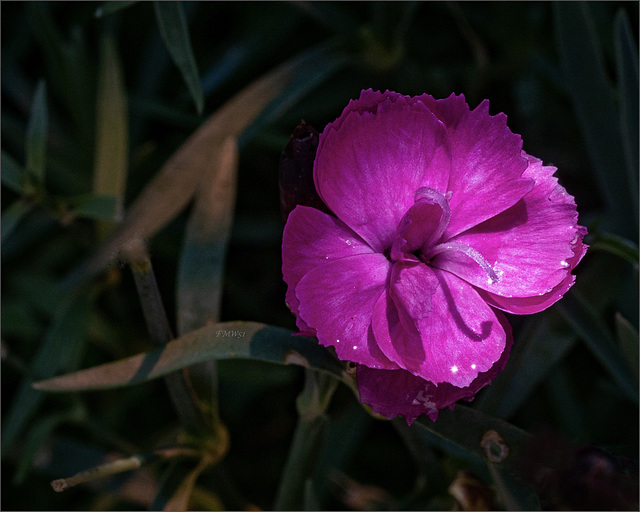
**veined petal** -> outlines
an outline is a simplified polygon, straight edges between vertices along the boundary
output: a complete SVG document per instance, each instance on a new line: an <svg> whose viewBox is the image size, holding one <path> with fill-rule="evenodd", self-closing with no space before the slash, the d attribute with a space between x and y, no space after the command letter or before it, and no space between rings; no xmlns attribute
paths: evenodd
<svg viewBox="0 0 640 512"><path fill-rule="evenodd" d="M391 300L378 300L373 320L373 330L377 343L386 355L401 367L421 378L435 384L446 382L458 387L467 387L480 373L488 371L500 357L505 347L506 337L500 313L491 309L473 287L451 274L423 266L412 268L401 268L399 274L400 278L394 281L393 272L390 287ZM410 285L398 286L403 280L415 283L422 281L426 296L432 295L429 301L412 294ZM403 318L409 313L415 324L413 330ZM429 279L426 274L434 274Z"/></svg>
<svg viewBox="0 0 640 512"><path fill-rule="evenodd" d="M361 111L357 103L350 104L338 121L327 126L322 134L314 168L314 180L321 198L334 213L378 252L383 252L391 247L399 221L414 202L414 192L420 187L429 187L444 193L449 176L450 158L445 127L422 103L409 104L407 97L386 95L374 108L367 103L368 110Z"/></svg>
<svg viewBox="0 0 640 512"><path fill-rule="evenodd" d="M286 297L287 303L294 314L298 314L298 300L295 294L295 288L302 277L309 271L318 266L338 259L357 254L372 254L373 250L357 235L341 221L314 208L303 206L297 206L290 214L284 229L282 247L282 267L283 277L288 286ZM299 322L298 327L306 334L312 334L303 322Z"/></svg>
<svg viewBox="0 0 640 512"><path fill-rule="evenodd" d="M370 405L374 413L378 413L390 419L398 415L403 415L410 426L419 415L426 414L431 420L436 421L440 409L447 407L452 408L459 399L472 400L480 389L491 383L496 376L503 370L508 359L513 342L511 328L503 315L498 315L498 320L504 330L506 337L505 347L499 359L485 372L480 373L467 387L457 387L447 383L434 384L419 377L405 370L382 370L372 369L362 365L357 366L357 380L361 401Z"/></svg>
<svg viewBox="0 0 640 512"><path fill-rule="evenodd" d="M450 200L451 218L443 239L449 238L498 214L512 206L526 194L533 186L533 180L522 176L527 166L527 159L521 155L522 141L521 137L511 132L506 123L507 116L501 113L494 116L489 115L489 103L485 100L471 112L463 96L452 95L446 99L435 100L430 96L424 95L418 98L446 125L450 140L451 168L447 190L452 192Z"/></svg>
<svg viewBox="0 0 640 512"><path fill-rule="evenodd" d="M323 346L333 346L340 359L367 365L374 368L398 368L382 352L375 342L371 326L375 303L385 291L391 264L382 254L359 254L328 262L313 269L304 275L294 290L299 302L299 315L307 325L315 329L318 340Z"/></svg>
<svg viewBox="0 0 640 512"><path fill-rule="evenodd" d="M539 160L527 156L530 163L524 176L535 180L535 187L515 205L504 212L457 236L453 240L477 249L493 269L499 280L493 282L482 268L464 255L453 251L443 252L433 259L433 265L453 273L477 287L487 291L496 298L494 302L500 308L515 312L507 306L510 298L538 298L533 301L527 301L523 312L535 312L544 309L560 298L573 281L567 277L583 256L586 248L581 241L587 231L577 224L576 204L572 198L553 176L556 168L543 166ZM518 308L514 301L514 309Z"/></svg>

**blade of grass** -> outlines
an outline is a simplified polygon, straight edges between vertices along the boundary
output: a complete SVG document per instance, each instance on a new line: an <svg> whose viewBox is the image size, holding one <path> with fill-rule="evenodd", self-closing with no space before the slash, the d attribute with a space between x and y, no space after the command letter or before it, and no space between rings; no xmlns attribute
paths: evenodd
<svg viewBox="0 0 640 512"><path fill-rule="evenodd" d="M556 38L560 57L568 89L596 178L609 214L608 221L616 232L626 236L634 232L632 216L631 197L626 177L624 152L620 130L619 111L614 99L614 90L608 78L601 47L588 2L559 2L554 4Z"/></svg>
<svg viewBox="0 0 640 512"><path fill-rule="evenodd" d="M466 406L457 403L453 410L447 409L440 411L438 419L434 422L424 416L419 417L411 428L417 428L441 441L440 448L450 452L455 455L477 460L487 461L487 456L481 444L486 433L492 430L498 433L508 448L508 455L498 463L499 467L511 470L516 468L524 446L530 437L528 433L509 423Z"/></svg>
<svg viewBox="0 0 640 512"><path fill-rule="evenodd" d="M628 399L638 404L638 390L630 370L623 357L620 350L608 328L601 318L599 312L594 308L576 291L572 290L555 306L576 333L581 337L593 354L608 372L613 380Z"/></svg>
<svg viewBox="0 0 640 512"><path fill-rule="evenodd" d="M630 263L637 266L639 259L639 252L638 245L623 237L608 233L597 234L599 235L591 246L591 250L601 250L606 251L621 257Z"/></svg>
<svg viewBox="0 0 640 512"><path fill-rule="evenodd" d="M639 101L638 96L639 82L638 52L628 18L624 10L620 9L616 16L614 29L618 86L620 98L620 121L622 140L627 167L627 181L632 197L636 222L638 221L638 203L639 137Z"/></svg>
<svg viewBox="0 0 640 512"><path fill-rule="evenodd" d="M204 97L201 85L197 66L191 46L187 24L182 3L170 0L171 1L155 1L154 6L157 20L161 35L171 56L181 73L195 103L197 112L201 115L204 105Z"/></svg>
<svg viewBox="0 0 640 512"><path fill-rule="evenodd" d="M47 378L62 370L69 370L74 367L83 348L83 342L86 334L89 315L92 305L85 291L63 301L56 317L31 364L31 376L38 379ZM45 395L33 389L31 385L31 379L27 378L20 385L6 415L4 415L2 433L2 453L4 454L14 443L43 400Z"/></svg>
<svg viewBox="0 0 640 512"><path fill-rule="evenodd" d="M164 347L114 362L36 383L33 387L45 391L58 392L116 388L127 386L157 378L171 372L194 364L212 359L252 359L281 364L294 364L319 370L332 375L355 389L351 376L347 375L340 361L314 339L297 336L292 336L293 332L286 329L254 322L237 321L212 324L186 334L171 341Z"/></svg>
<svg viewBox="0 0 640 512"><path fill-rule="evenodd" d="M27 131L25 148L26 160L26 169L29 182L27 184L38 189L44 187L46 149L47 141L48 119L46 92L46 85L44 81L40 81L37 86L32 105L31 113L28 124Z"/></svg>
<svg viewBox="0 0 640 512"><path fill-rule="evenodd" d="M623 354L628 364L632 371L636 381L636 385L638 384L639 374L639 339L637 329L626 319L620 314L620 313L616 313L615 318L615 325L617 338Z"/></svg>
<svg viewBox="0 0 640 512"><path fill-rule="evenodd" d="M13 232L19 224L22 219L32 210L33 204L20 199L11 204L2 214L1 219L1 230L0 241L4 242Z"/></svg>
<svg viewBox="0 0 640 512"><path fill-rule="evenodd" d="M219 160L219 153L225 140L229 137L238 136L266 105L278 95L300 69L308 69L315 56L305 54L283 64L239 92L205 122L177 151L165 164L154 178L145 188L129 209L122 224L91 259L65 279L64 285L70 286L101 270L117 256L122 247L133 238L147 238L153 235L183 209L191 199L203 175L210 166L210 162Z"/></svg>
<svg viewBox="0 0 640 512"><path fill-rule="evenodd" d="M131 1L121 0L112 0L103 2L101 6L96 9L94 16L97 18L110 14L114 13L137 3L139 3L135 0Z"/></svg>
<svg viewBox="0 0 640 512"><path fill-rule="evenodd" d="M96 117L96 149L94 159L93 182L93 191L96 195L113 197L116 207L112 220L121 220L124 213L124 197L126 188L128 157L128 113L126 93L120 61L118 57L115 42L111 35L104 35L101 44L100 68L98 82ZM100 224L98 229L103 239L112 226L108 224Z"/></svg>
<svg viewBox="0 0 640 512"><path fill-rule="evenodd" d="M3 184L18 194L22 194L25 180L25 171L6 151L2 150L1 153L1 160L0 164L1 170L0 176Z"/></svg>
<svg viewBox="0 0 640 512"><path fill-rule="evenodd" d="M514 344L509 360L503 372L482 393L475 401L475 406L483 412L503 419L507 419L517 412L527 401L538 385L542 383L554 365L564 357L576 343L576 335L565 328L565 332L558 327L559 317L548 312L538 318L527 320Z"/></svg>

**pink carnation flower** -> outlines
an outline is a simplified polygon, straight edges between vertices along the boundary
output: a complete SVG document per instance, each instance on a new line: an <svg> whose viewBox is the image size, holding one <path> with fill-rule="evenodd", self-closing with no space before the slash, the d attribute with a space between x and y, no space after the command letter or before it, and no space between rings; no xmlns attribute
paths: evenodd
<svg viewBox="0 0 640 512"><path fill-rule="evenodd" d="M367 90L349 103L340 117L322 132L312 172L317 192L333 215L299 204L289 215L283 234L283 276L288 286L287 299L302 334L315 336L322 345L334 348L339 359L356 363L360 400L388 419L402 414L410 425L422 413L435 421L441 408L450 407L459 399L470 400L504 368L513 342L510 326L502 312L528 314L542 311L560 299L576 279L571 273L588 249L582 242L586 229L578 224L575 200L557 182L554 169L522 151L522 138L508 130L505 114L490 116L487 100L471 111L462 95L436 100L427 94L413 98L388 91L384 93Z"/></svg>

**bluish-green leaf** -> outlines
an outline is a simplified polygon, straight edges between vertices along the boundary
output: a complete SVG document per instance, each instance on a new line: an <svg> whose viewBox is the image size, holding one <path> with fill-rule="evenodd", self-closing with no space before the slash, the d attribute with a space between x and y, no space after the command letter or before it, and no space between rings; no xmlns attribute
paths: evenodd
<svg viewBox="0 0 640 512"><path fill-rule="evenodd" d="M488 431L493 430L500 436L508 448L509 452L508 456L498 463L499 467L510 469L517 467L524 447L530 437L528 433L513 425L500 419L492 417L472 408L457 403L453 410L444 409L440 411L437 421L434 422L425 416L419 417L411 428L416 428L433 436L436 441L440 441L439 447L455 455L475 460L487 461L487 455L481 444L483 438Z"/></svg>
<svg viewBox="0 0 640 512"><path fill-rule="evenodd" d="M638 389L633 377L632 373L606 324L600 317L599 312L573 289L556 306L574 330L583 340L594 355L608 372L625 396L637 404L638 400Z"/></svg>
<svg viewBox="0 0 640 512"><path fill-rule="evenodd" d="M597 181L609 214L605 220L608 225L617 232L629 236L635 232L631 194L626 177L626 166L623 149L618 110L615 100L614 89L608 77L601 46L588 2L555 2L554 6L555 18L555 32L562 66L567 86Z"/></svg>
<svg viewBox="0 0 640 512"><path fill-rule="evenodd" d="M2 242L11 235L20 222L31 210L33 206L32 203L20 199L11 204L3 213L2 211L1 224L1 240Z"/></svg>
<svg viewBox="0 0 640 512"><path fill-rule="evenodd" d="M120 220L124 212L124 199L126 188L128 164L128 112L127 99L121 63L117 53L115 41L111 35L105 35L102 40L99 78L97 94L96 123L96 147L94 159L93 180L93 192L99 196L109 196L115 200L115 210L107 216L94 217L113 221ZM101 235L105 236L110 227L106 225L100 227Z"/></svg>
<svg viewBox="0 0 640 512"><path fill-rule="evenodd" d="M97 8L94 14L96 18L99 18L106 15L111 14L126 8L139 2L135 1L136 0L131 1L121 0L112 0L103 2L101 6Z"/></svg>
<svg viewBox="0 0 640 512"><path fill-rule="evenodd" d="M49 378L59 371L70 370L77 364L79 355L82 350L91 306L91 302L86 293L80 293L71 299L63 301L57 315L31 364L31 378ZM6 453L16 440L43 400L46 395L32 388L30 379L25 379L21 383L7 413L3 416L2 434L2 453Z"/></svg>
<svg viewBox="0 0 640 512"><path fill-rule="evenodd" d="M32 105L30 117L27 129L25 149L26 157L26 167L29 178L35 186L40 187L44 184L46 150L48 123L48 117L46 93L46 85L44 81L40 81L36 89Z"/></svg>
<svg viewBox="0 0 640 512"><path fill-rule="evenodd" d="M202 113L204 105L204 97L200 81L198 70L191 46L187 24L181 2L171 1L154 1L156 15L161 35L172 58L178 67L185 81L196 106L198 114Z"/></svg>
<svg viewBox="0 0 640 512"><path fill-rule="evenodd" d="M639 249L637 244L623 237L609 233L603 233L597 235L595 242L591 246L591 250L603 250L621 257L630 263L638 266L639 258Z"/></svg>
<svg viewBox="0 0 640 512"><path fill-rule="evenodd" d="M476 400L476 407L486 413L506 420L525 404L535 389L545 378L553 366L566 355L575 344L576 338L575 334L566 329L562 330L557 325L558 315L547 312L539 317L533 317L526 321L514 343L510 357L505 368Z"/></svg>
<svg viewBox="0 0 640 512"><path fill-rule="evenodd" d="M235 138L229 138L224 144L220 152L217 162L212 162L199 183L194 204L188 223L179 265L177 294L178 304L178 334L181 335L212 322L219 321L225 258L235 207L238 155L237 145Z"/></svg>
<svg viewBox="0 0 640 512"><path fill-rule="evenodd" d="M293 336L293 332L286 329L254 322L227 322L216 324L212 324L186 334L171 341L163 347L118 361L39 382L33 384L36 389L56 392L114 388L132 385L154 379L194 364L214 359L252 359L281 364L295 364L332 374L353 388L353 380L346 374L342 363L326 349L318 344L315 339Z"/></svg>
<svg viewBox="0 0 640 512"><path fill-rule="evenodd" d="M615 42L618 85L620 100L620 119L622 140L627 167L627 183L632 194L636 223L638 219L638 200L639 146L639 86L638 52L628 18L624 10L620 9L615 18Z"/></svg>
<svg viewBox="0 0 640 512"><path fill-rule="evenodd" d="M626 319L620 314L620 313L616 313L615 318L615 323L617 338L623 354L628 364L632 371L637 385L639 377L639 338L637 329Z"/></svg>
<svg viewBox="0 0 640 512"><path fill-rule="evenodd" d="M18 194L22 194L25 180L25 171L9 154L2 150L1 153L1 160L0 164L1 170L0 176L1 176L2 183Z"/></svg>
<svg viewBox="0 0 640 512"><path fill-rule="evenodd" d="M73 215L84 218L106 220L114 221L119 219L120 205L121 205L120 198L114 196L91 194L84 194L70 198L68 204Z"/></svg>

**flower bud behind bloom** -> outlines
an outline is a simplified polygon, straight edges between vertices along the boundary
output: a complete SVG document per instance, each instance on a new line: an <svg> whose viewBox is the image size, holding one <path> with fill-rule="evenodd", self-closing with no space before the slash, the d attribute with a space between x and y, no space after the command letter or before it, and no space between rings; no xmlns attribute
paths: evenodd
<svg viewBox="0 0 640 512"><path fill-rule="evenodd" d="M313 166L319 140L318 132L310 125L302 121L294 130L281 156L279 167L279 181L281 212L284 221L286 221L290 212L299 204L309 206L327 212L328 210L318 195L313 180Z"/></svg>

